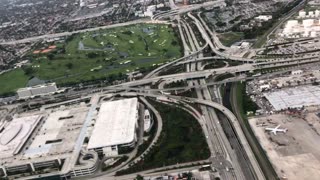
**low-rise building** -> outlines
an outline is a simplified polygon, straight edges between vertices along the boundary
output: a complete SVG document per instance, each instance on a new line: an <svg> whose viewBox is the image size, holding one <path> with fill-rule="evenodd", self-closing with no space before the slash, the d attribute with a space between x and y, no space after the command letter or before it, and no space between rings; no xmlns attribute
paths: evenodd
<svg viewBox="0 0 320 180"><path fill-rule="evenodd" d="M299 75L303 73L303 71L301 70L294 70L296 71L291 71L291 75Z"/></svg>
<svg viewBox="0 0 320 180"><path fill-rule="evenodd" d="M255 20L263 21L267 21L272 19L272 15L261 15L257 17L255 17Z"/></svg>
<svg viewBox="0 0 320 180"><path fill-rule="evenodd" d="M148 109L146 109L144 115L144 130L145 132L149 132L150 131L153 124L150 113Z"/></svg>
<svg viewBox="0 0 320 180"><path fill-rule="evenodd" d="M47 95L55 93L59 90L58 89L55 83L48 83L50 84L37 85L37 86L22 88L18 89L17 92L19 99L25 99L32 98L38 96Z"/></svg>
<svg viewBox="0 0 320 180"><path fill-rule="evenodd" d="M137 98L132 98L128 99L106 102L102 103L95 123L94 128L87 147L90 150L94 150L106 156L110 156L117 155L119 147L132 147L135 145L137 138L136 134L136 130L138 127L138 107L139 107Z"/></svg>
<svg viewBox="0 0 320 180"><path fill-rule="evenodd" d="M18 115L18 117L14 117L12 121L8 121L1 129L0 138L0 177L5 178L18 178L27 176L31 178L41 177L38 174L42 177L57 176L68 178L76 176L81 176L91 174L97 170L98 154L94 151L82 151L80 154L80 149L82 145L81 137L83 133L82 131L87 115L89 108L84 105L79 107L68 109L59 109L35 112L28 114Z"/></svg>

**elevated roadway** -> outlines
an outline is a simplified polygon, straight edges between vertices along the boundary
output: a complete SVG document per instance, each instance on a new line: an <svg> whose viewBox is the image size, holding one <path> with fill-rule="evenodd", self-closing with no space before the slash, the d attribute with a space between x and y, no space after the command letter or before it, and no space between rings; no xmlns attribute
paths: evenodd
<svg viewBox="0 0 320 180"><path fill-rule="evenodd" d="M254 155L246 139L239 123L236 117L229 109L218 103L208 100L204 100L192 98L176 96L168 95L158 95L146 93L137 93L131 92L129 93L118 93L122 96L138 96L151 97L165 99L175 99L179 101L184 101L190 103L195 103L211 107L218 110L224 114L231 122L233 127L235 130L236 134L239 139L241 144L249 158L251 164L255 171L257 178L257 179L262 180L266 178L264 176L257 161L256 160Z"/></svg>
<svg viewBox="0 0 320 180"><path fill-rule="evenodd" d="M211 69L199 71L185 72L183 73L167 75L138 80L124 83L117 85L112 86L110 87L132 86L138 86L156 82L162 79L172 79L176 80L193 79L208 77L211 75L216 75L228 73L235 74L239 74L249 72L256 70L260 70L264 69L275 68L291 66L298 65L316 63L320 61L319 58L316 57L314 58L296 59L292 61L288 60L282 61L274 61L259 63L248 64L244 64L237 66L226 67L215 69Z"/></svg>
<svg viewBox="0 0 320 180"><path fill-rule="evenodd" d="M172 10L177 9L178 9L178 8L175 3L174 0L169 0L170 7Z"/></svg>
<svg viewBox="0 0 320 180"><path fill-rule="evenodd" d="M175 65L179 63L180 61L184 61L188 59L192 59L198 55L200 53L207 47L207 44L205 45L199 50L195 52L193 52L190 54L186 55L183 57L170 62L165 64L164 65L157 68L146 75L143 79L147 79L152 77L161 71L173 65Z"/></svg>
<svg viewBox="0 0 320 180"><path fill-rule="evenodd" d="M254 67L250 64L242 64L244 65L230 67L215 69L206 70L200 71L187 72L176 74L167 75L138 80L124 83L118 85L110 86L111 87L118 87L139 86L152 83L164 79L168 80L171 79L179 80L190 79L194 79L207 77L211 75L219 74L232 73L239 73L248 72L254 70Z"/></svg>
<svg viewBox="0 0 320 180"><path fill-rule="evenodd" d="M199 17L200 21L207 31L212 38L215 45L218 49L221 49L226 50L230 49L230 48L223 45L217 36L217 34L214 30L209 28L207 24L203 19L200 14L201 12L198 13L198 19Z"/></svg>
<svg viewBox="0 0 320 180"><path fill-rule="evenodd" d="M211 49L215 54L226 58L231 60L244 62L251 63L255 62L255 60L247 58L238 57L227 54L220 51L219 52L219 48L213 43L216 43L211 41L211 37L208 34L205 28L204 28L202 23L190 13L188 13L188 15L195 23L203 38L207 42Z"/></svg>
<svg viewBox="0 0 320 180"><path fill-rule="evenodd" d="M224 143L229 143L228 141L224 142L222 140L220 137L220 132L218 132L215 122L216 118L215 112L213 110L209 110L204 106L200 106L202 115L198 115L200 120L199 121L202 126L204 134L206 135L207 142L211 152L212 165L217 169L223 179L227 179L231 180L234 179L239 179L239 180L243 179L243 175L235 158L230 159L229 153L225 147ZM200 47L197 39L192 29L188 23L182 20L181 23L189 43L191 49L194 51L198 50ZM196 71L202 66L202 62L198 61L195 61L195 58L190 60L190 62L186 67L187 72L191 72ZM195 89L198 98L205 98L202 92L206 89ZM198 80L189 80L188 83L188 87L195 85L199 85ZM203 54L200 52L196 58L203 58ZM230 171L227 171L227 167L231 169ZM183 102L182 100L178 102Z"/></svg>
<svg viewBox="0 0 320 180"><path fill-rule="evenodd" d="M226 6L224 0L214 0L216 1L211 1L200 4L196 4L187 6L183 6L182 8L177 8L179 9L174 8L174 9L164 13L154 15L152 18L153 19L161 19L175 16L176 15L182 14L199 9L204 7L219 7Z"/></svg>
<svg viewBox="0 0 320 180"><path fill-rule="evenodd" d="M193 60L187 60L181 61L175 64L176 65L180 65L190 63L198 62L202 61L215 60L226 60L226 58L218 56L214 56L210 57L207 57L197 58Z"/></svg>
<svg viewBox="0 0 320 180"><path fill-rule="evenodd" d="M220 170L220 174L222 174L222 179L232 179L245 180L244 174L241 168L236 156L234 152L231 148L227 148L230 146L229 141L225 138L221 138L225 135L220 125L219 120L214 110L204 105L200 105L201 111L203 115L203 117L207 130L207 131L211 132L208 137L216 148L214 155L215 160L213 161L218 162L220 161L222 164L227 163L225 162L230 161L232 165L228 166L227 164L223 165L227 167L234 173L231 174L227 172L226 173L226 169ZM207 88L203 88L205 89L196 89L196 91L198 99L204 100L206 99L211 100L211 97ZM202 80L196 81L197 84L205 84L205 82L202 78ZM225 140L227 141L222 141Z"/></svg>

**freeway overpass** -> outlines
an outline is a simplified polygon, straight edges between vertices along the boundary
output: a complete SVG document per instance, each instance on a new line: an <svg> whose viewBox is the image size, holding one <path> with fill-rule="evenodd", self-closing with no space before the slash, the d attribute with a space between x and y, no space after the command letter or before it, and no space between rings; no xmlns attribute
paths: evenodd
<svg viewBox="0 0 320 180"><path fill-rule="evenodd" d="M190 13L188 13L188 16L192 19L193 19L197 27L201 34L203 39L208 43L211 49L215 54L226 58L231 60L245 62L252 63L256 61L253 59L246 58L233 56L225 53L221 52L215 44L215 41L211 41L211 38L207 33L206 29L204 28L202 23Z"/></svg>
<svg viewBox="0 0 320 180"><path fill-rule="evenodd" d="M157 68L146 75L144 78L145 79L149 78L160 72L162 70L172 65L178 64L181 61L183 61L187 59L192 59L200 53L206 48L208 44L205 45L199 50L188 55L173 61L166 64Z"/></svg>
<svg viewBox="0 0 320 180"><path fill-rule="evenodd" d="M255 157L250 147L238 121L235 115L227 108L220 104L216 102L211 101L185 97L168 95L158 95L147 93L139 93L131 92L129 93L120 93L121 96L138 96L151 97L171 100L169 99L174 99L178 101L183 101L189 103L195 103L211 107L218 110L224 114L232 123L231 123L234 128L236 132L236 134L239 139L241 144L244 149L244 150L248 156L249 160L253 167L256 175L257 179L261 180L265 179L265 178Z"/></svg>
<svg viewBox="0 0 320 180"><path fill-rule="evenodd" d="M319 62L320 60L317 58L305 59L297 59L293 61L292 62L288 60L282 61L274 61L259 63L248 64L244 64L237 66L226 67L215 69L211 69L199 71L183 72L185 73L174 74L161 76L148 78L129 82L124 83L117 85L112 86L110 87L137 86L153 83L163 79L170 80L178 80L206 78L210 76L211 75L216 75L228 73L233 74L238 74L250 72L255 70L259 70L271 68L276 68L297 65L311 63Z"/></svg>
<svg viewBox="0 0 320 180"><path fill-rule="evenodd" d="M177 63L176 64L176 65L180 65L189 63L193 63L201 61L214 60L227 60L226 58L218 56L213 56L211 57L207 57L197 58L193 60L187 60L181 61Z"/></svg>
<svg viewBox="0 0 320 180"><path fill-rule="evenodd" d="M214 1L211 1L200 4L196 4L187 6L185 6L182 8L175 8L169 11L164 13L160 13L153 16L152 19L161 19L166 18L185 13L196 10L201 8L210 7L219 7L226 6L224 0L218 0Z"/></svg>
<svg viewBox="0 0 320 180"><path fill-rule="evenodd" d="M137 86L148 84L154 82L156 82L162 79L170 80L172 79L176 80L193 79L208 77L211 75L215 75L229 73L235 74L236 73L248 72L254 70L254 67L250 64L242 64L244 65L215 69L206 70L200 71L194 71L176 74L167 75L138 80L124 83L117 85L112 86L110 87Z"/></svg>

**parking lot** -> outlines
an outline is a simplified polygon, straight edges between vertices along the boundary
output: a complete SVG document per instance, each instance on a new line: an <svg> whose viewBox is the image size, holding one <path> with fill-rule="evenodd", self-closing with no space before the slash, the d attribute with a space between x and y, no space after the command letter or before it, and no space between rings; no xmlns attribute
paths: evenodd
<svg viewBox="0 0 320 180"><path fill-rule="evenodd" d="M317 89L320 89L317 85L320 79L320 71L313 69L305 69L303 70L299 70L284 74L280 75L274 75L269 77L265 79L258 79L251 81L247 83L247 94L249 94L251 98L261 109L259 112L263 114L271 114L277 111L285 110L287 107L293 108L301 108L302 106L315 105L319 105L320 103L317 94ZM296 101L296 104L292 104L292 101ZM280 108L279 102L282 106Z"/></svg>

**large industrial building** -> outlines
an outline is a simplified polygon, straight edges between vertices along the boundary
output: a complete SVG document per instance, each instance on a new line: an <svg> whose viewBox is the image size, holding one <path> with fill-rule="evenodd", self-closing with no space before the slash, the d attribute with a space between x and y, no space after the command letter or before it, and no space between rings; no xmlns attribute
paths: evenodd
<svg viewBox="0 0 320 180"><path fill-rule="evenodd" d="M310 11L308 12L304 11L300 11L298 16L297 19L287 21L283 30L279 35L282 37L291 38L311 37L318 37L320 34L320 25L319 27L320 21L319 19L320 15L320 10L316 10L314 11Z"/></svg>
<svg viewBox="0 0 320 180"><path fill-rule="evenodd" d="M97 119L95 123L94 128L87 147L90 150L94 150L107 156L118 155L118 148L122 146L129 147L134 146L137 139L136 134L136 130L138 127L138 102L137 98L131 98L129 99L119 100L107 102L102 103L99 111Z"/></svg>
<svg viewBox="0 0 320 180"><path fill-rule="evenodd" d="M48 83L50 84L45 84L31 87L21 88L17 90L17 92L19 99L25 99L32 98L38 96L47 95L55 93L59 90L58 89L55 83Z"/></svg>
<svg viewBox="0 0 320 180"><path fill-rule="evenodd" d="M80 151L76 148L78 144L82 144L79 139L89 108L84 105L70 109L45 111L40 111L33 114L25 114L20 117L15 117L12 121L3 123L0 135L0 177L11 177L18 178L26 176L32 176L32 178L41 177L36 174L46 174L40 176L58 176L67 178L82 175L92 174L97 169L98 155L93 151L82 151L80 156ZM90 157L83 161L83 157Z"/></svg>
<svg viewBox="0 0 320 180"><path fill-rule="evenodd" d="M310 86L302 86L294 88L289 88L274 92L263 93L266 98L274 108L276 111L285 110L289 108L302 108L303 106L307 106L320 105L320 87L318 86L314 86L308 85Z"/></svg>
<svg viewBox="0 0 320 180"><path fill-rule="evenodd" d="M138 110L139 104L137 98L133 98L110 101L104 101L105 98L98 95L85 99L78 99L61 103L42 106L39 110L17 114L13 116L12 120L0 119L0 178L8 177L10 179L21 178L56 177L66 179L78 176L83 176L92 174L97 170L99 162L99 155L112 156L118 154L119 147L132 148L136 144L137 138L136 132L138 127Z"/></svg>

